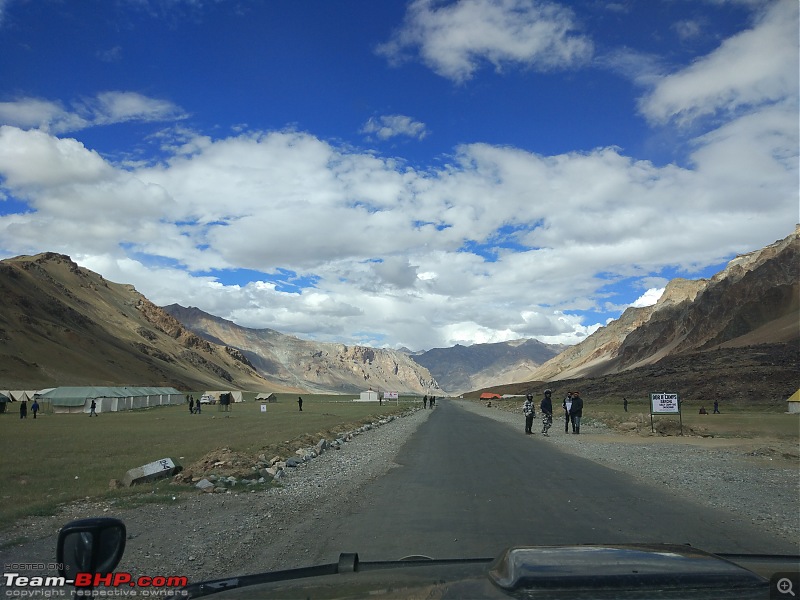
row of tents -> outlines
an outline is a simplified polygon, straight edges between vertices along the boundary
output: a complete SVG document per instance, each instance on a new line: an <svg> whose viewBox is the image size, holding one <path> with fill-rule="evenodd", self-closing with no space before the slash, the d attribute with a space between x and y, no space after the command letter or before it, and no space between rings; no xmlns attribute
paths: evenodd
<svg viewBox="0 0 800 600"><path fill-rule="evenodd" d="M173 387L113 386L67 386L40 390L0 390L0 412L4 412L10 402L26 402L31 403L35 400L45 409L53 413L89 413L93 401L97 412L113 412L158 406L182 404L186 401L186 395ZM243 402L242 392L237 390L225 390L223 391L209 391L204 393L218 399L222 393L230 393L233 402ZM258 398L268 401L274 401L275 395L271 393L261 393Z"/></svg>

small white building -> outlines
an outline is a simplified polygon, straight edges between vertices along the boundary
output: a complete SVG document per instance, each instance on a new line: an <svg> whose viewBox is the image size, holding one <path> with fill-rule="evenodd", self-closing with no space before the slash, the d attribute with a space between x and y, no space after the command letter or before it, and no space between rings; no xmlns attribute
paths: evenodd
<svg viewBox="0 0 800 600"><path fill-rule="evenodd" d="M371 390L364 391L360 393L360 397L358 401L363 402L379 402L379 396L378 392L374 391L370 389Z"/></svg>

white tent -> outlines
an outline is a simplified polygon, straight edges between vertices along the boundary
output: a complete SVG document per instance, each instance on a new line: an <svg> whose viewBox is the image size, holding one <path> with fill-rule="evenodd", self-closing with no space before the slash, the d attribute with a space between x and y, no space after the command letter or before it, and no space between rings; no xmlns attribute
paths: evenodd
<svg viewBox="0 0 800 600"><path fill-rule="evenodd" d="M0 390L0 393L8 397L15 402L20 402L24 401L28 402L32 402L36 393L38 393L34 390Z"/></svg>
<svg viewBox="0 0 800 600"><path fill-rule="evenodd" d="M244 401L243 396L243 392L238 390L223 390L219 391L207 391L203 394L212 397L214 402L219 403L220 395L226 393L230 393L234 403L239 403Z"/></svg>
<svg viewBox="0 0 800 600"><path fill-rule="evenodd" d="M257 395L255 399L257 401L273 402L277 402L277 397L275 393L271 392L262 392Z"/></svg>
<svg viewBox="0 0 800 600"><path fill-rule="evenodd" d="M128 386L124 387L94 386L71 387L67 386L52 389L39 395L42 400L50 402L54 413L89 413L91 409L91 403L94 399L97 413L126 410L173 404L181 404L184 400L184 395L173 387L142 387Z"/></svg>

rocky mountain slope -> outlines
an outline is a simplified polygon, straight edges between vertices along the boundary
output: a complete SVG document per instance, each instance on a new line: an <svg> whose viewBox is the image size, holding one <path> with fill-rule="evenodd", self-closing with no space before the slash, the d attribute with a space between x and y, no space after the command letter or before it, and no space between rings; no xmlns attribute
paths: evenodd
<svg viewBox="0 0 800 600"><path fill-rule="evenodd" d="M141 295L131 286L112 283L95 273L80 267L67 256L53 253L35 255L0 260L0 382L7 388L40 388L63 385L162 385L187 390L208 388L221 389L231 388L281 391L263 378L241 353L230 347L211 343L190 332L175 319Z"/></svg>
<svg viewBox="0 0 800 600"><path fill-rule="evenodd" d="M661 299L653 306L642 308L630 308L618 319L597 331L580 344L569 348L540 367L532 375L531 380L550 381L607 375L654 364L665 358L715 350L767 344L796 344L800 336L800 243L797 228L793 234L760 250L739 256L730 262L725 269L710 279L691 281L676 279L669 283Z"/></svg>
<svg viewBox="0 0 800 600"><path fill-rule="evenodd" d="M546 344L533 339L521 339L507 342L486 344L476 344L468 347L460 345L449 348L438 348L411 355L413 360L426 367L445 390L458 394L488 386L529 380L537 368L566 348L566 346Z"/></svg>
<svg viewBox="0 0 800 600"><path fill-rule="evenodd" d="M377 391L396 391L402 393L442 395L442 391L436 380L426 368L411 360L407 354L392 350L309 341L285 335L273 330L245 328L192 307L187 308L174 304L163 309L205 339L239 349L262 374L271 380L321 393L329 392L356 393L370 388Z"/></svg>

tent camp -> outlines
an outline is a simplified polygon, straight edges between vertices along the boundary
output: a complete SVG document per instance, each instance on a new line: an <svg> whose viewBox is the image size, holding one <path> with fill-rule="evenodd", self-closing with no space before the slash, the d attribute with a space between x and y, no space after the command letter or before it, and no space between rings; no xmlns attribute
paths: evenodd
<svg viewBox="0 0 800 600"><path fill-rule="evenodd" d="M92 400L96 402L96 412L111 412L163 405L179 404L184 402L184 395L173 387L100 387L84 386L82 387L59 387L40 394L41 399L50 403L54 413L89 413Z"/></svg>
<svg viewBox="0 0 800 600"><path fill-rule="evenodd" d="M9 398L13 402L20 402L24 401L28 402L32 402L37 392L34 390L0 390L0 394L4 395Z"/></svg>
<svg viewBox="0 0 800 600"><path fill-rule="evenodd" d="M277 397L275 393L271 392L262 392L257 395L255 399L256 401L269 402L277 402Z"/></svg>
<svg viewBox="0 0 800 600"><path fill-rule="evenodd" d="M238 390L223 390L219 391L208 391L204 392L203 396L207 396L210 398L212 403L219 403L221 394L227 393L231 394L232 401L235 403L239 403L244 401L243 396L243 392Z"/></svg>

